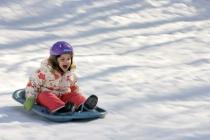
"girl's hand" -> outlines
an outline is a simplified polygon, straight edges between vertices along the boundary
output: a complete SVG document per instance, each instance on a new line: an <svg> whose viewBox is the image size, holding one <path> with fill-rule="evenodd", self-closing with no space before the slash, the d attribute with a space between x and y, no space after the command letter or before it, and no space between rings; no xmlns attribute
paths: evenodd
<svg viewBox="0 0 210 140"><path fill-rule="evenodd" d="M71 92L74 92L78 93L79 91L79 86L75 84L75 85L70 86Z"/></svg>

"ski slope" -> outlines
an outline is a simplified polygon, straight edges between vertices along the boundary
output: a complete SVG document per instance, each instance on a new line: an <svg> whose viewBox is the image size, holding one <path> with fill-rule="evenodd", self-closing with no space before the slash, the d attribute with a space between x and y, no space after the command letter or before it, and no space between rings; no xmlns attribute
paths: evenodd
<svg viewBox="0 0 210 140"><path fill-rule="evenodd" d="M210 66L210 0L204 0L115 0L104 1L84 0L10 0L1 0L0 5L0 116L0 140L9 140L13 139L20 140L72 140L150 140L210 140L210 135ZM74 59L77 65L77 72L79 76L79 85L81 90L85 95L96 94L99 98L99 106L104 108L109 112L105 118L92 121L60 123L51 122L31 113L25 112L22 106L11 98L12 92L25 86L30 74L39 67L41 61L49 55L49 47L58 40L66 40L74 47L75 53Z"/></svg>

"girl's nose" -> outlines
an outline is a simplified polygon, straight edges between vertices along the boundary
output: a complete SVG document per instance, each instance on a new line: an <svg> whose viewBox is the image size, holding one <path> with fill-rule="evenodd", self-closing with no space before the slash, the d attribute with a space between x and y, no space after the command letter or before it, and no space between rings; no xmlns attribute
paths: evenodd
<svg viewBox="0 0 210 140"><path fill-rule="evenodd" d="M66 64L70 63L70 60L66 60L65 59L64 64Z"/></svg>

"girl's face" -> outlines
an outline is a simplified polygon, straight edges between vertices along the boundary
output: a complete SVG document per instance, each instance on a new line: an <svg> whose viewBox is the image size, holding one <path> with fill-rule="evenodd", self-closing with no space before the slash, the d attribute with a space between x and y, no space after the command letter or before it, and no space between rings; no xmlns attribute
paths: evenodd
<svg viewBox="0 0 210 140"><path fill-rule="evenodd" d="M64 72L68 71L68 69L70 66L72 60L71 59L71 54L63 54L59 57L58 57L57 61L58 59L58 63L60 67Z"/></svg>

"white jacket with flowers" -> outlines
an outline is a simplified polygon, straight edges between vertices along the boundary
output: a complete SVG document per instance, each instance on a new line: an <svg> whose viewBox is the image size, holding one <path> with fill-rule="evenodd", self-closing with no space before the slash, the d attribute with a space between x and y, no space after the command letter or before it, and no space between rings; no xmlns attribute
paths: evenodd
<svg viewBox="0 0 210 140"><path fill-rule="evenodd" d="M36 97L39 92L46 91L50 91L55 94L63 94L71 92L72 88L73 87L78 89L76 85L75 84L77 79L75 73L71 71L68 71L66 72L62 75L54 70L54 72L52 68L48 63L48 61L47 59L43 61L42 60L41 66L37 71L30 76L29 81L26 87L26 97L28 97L32 96Z"/></svg>

